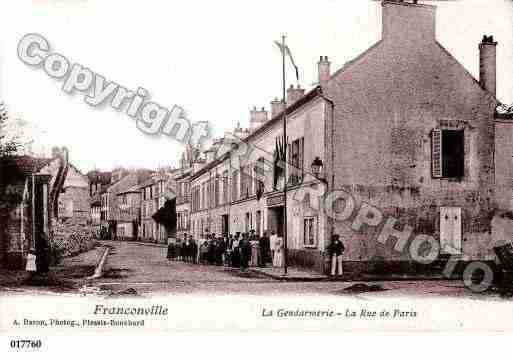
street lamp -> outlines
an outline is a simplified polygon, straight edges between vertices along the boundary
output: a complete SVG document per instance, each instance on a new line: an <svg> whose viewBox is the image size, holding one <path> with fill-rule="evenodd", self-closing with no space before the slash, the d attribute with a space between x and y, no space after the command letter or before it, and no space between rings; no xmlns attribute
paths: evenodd
<svg viewBox="0 0 513 359"><path fill-rule="evenodd" d="M311 170L314 175L317 179L321 179L322 172L323 168L323 163L320 157L315 157L315 158L311 165Z"/></svg>

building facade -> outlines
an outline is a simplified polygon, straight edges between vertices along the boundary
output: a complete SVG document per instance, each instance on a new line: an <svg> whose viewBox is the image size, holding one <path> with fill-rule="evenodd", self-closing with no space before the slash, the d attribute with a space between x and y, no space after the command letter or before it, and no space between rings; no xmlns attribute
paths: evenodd
<svg viewBox="0 0 513 359"><path fill-rule="evenodd" d="M150 178L140 185L141 201L141 225L139 229L139 237L144 241L159 243L167 243L169 225L156 220L155 215L158 211L164 208L167 200L176 197L172 185L172 179L174 172L170 172L160 172L156 173Z"/></svg>
<svg viewBox="0 0 513 359"><path fill-rule="evenodd" d="M131 237L127 236L123 230L127 225L126 203L124 203L126 196L122 195L129 191L131 195L136 196L135 187L140 185L151 178L153 171L142 169L127 171L121 171L121 175L112 174L112 180L116 181L107 188L106 192L101 195L102 205L102 211L106 219L107 227L107 237L111 239L120 239L117 234L123 232L123 239L135 239L134 236L138 233L130 230ZM130 218L135 217L136 219L139 215L132 210L128 216ZM133 223L132 226L138 229L141 225L138 223ZM122 224L119 228L119 233L118 230L118 224Z"/></svg>
<svg viewBox="0 0 513 359"><path fill-rule="evenodd" d="M141 215L140 211L141 205L141 196L140 185L134 185L126 190L116 193L116 201L118 205L118 213L116 227L116 238L119 240L133 240L135 241L139 239L139 228L141 224Z"/></svg>
<svg viewBox="0 0 513 359"><path fill-rule="evenodd" d="M102 172L95 170L87 173L89 180L90 211L91 215L91 223L94 233L98 238L102 238L103 234L106 229L106 215L102 216L102 194L106 193L107 188L111 183L111 172ZM102 221L104 222L105 226L102 231Z"/></svg>
<svg viewBox="0 0 513 359"><path fill-rule="evenodd" d="M199 239L207 232L224 233L274 231L281 237L287 234L289 263L325 271L327 255L326 250L331 234L340 234L345 245L344 262L349 270L370 272L384 269L403 272L420 269L412 263L423 257L422 250L412 251L410 247L417 235L431 236L443 259L456 255L461 261L494 259L493 247L499 239L493 235L492 220L498 212L512 210L513 140L512 115L497 114L496 83L496 43L492 36L485 36L476 47L476 59L480 66L480 79L475 79L436 39L436 6L406 1L382 1L382 38L366 51L332 74L328 58L321 55L318 65L319 85L307 92L298 87L289 87L285 106L276 100L271 103L271 115L255 108L250 112L249 130L237 129L209 148L194 163L190 181L190 232ZM287 148L284 152L283 115L286 119ZM348 198L354 207L346 217ZM283 194L283 185L287 185L287 198ZM288 218L284 224L284 209Z"/></svg>

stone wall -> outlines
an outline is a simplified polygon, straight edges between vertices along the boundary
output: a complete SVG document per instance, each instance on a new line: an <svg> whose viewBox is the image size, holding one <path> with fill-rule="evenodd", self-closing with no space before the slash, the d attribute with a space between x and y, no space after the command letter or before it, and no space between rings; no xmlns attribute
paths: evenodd
<svg viewBox="0 0 513 359"><path fill-rule="evenodd" d="M462 251L474 259L486 259L494 255L491 246L491 219L495 210L494 195L494 116L496 101L491 94L483 90L466 69L437 42L432 31L424 31L421 39L418 31L392 31L385 34L381 41L346 66L344 70L335 74L324 88L326 94L334 103L334 116L327 129L329 155L327 161L328 177L333 188L346 190L361 200L375 206L384 214L398 219L397 229L403 229L405 224L412 226L414 234L427 234L439 239L439 225L440 207L460 207L462 211ZM464 131L464 178L442 179L432 177L431 133L435 129L456 129ZM346 248L345 259L357 261L408 260L408 255L394 251L390 245L382 245L375 240L376 229L365 227L357 233L345 223L336 223L334 231L342 234ZM406 11L421 12L429 19L424 26L434 26L433 8L388 4L393 10L384 12L384 23L397 25L403 21L406 29L410 25ZM476 63L478 54L476 45Z"/></svg>
<svg viewBox="0 0 513 359"><path fill-rule="evenodd" d="M53 220L53 236L51 240L51 246L54 251L57 251L58 255L65 257L73 255L90 250L96 245L96 238L92 226L87 224L62 221L58 220Z"/></svg>
<svg viewBox="0 0 513 359"><path fill-rule="evenodd" d="M53 221L53 237L51 241L52 249L58 252L58 255L65 256L74 255L92 249L96 242L97 237L94 229L92 225L90 209L89 192L87 187L68 187L59 195L59 219Z"/></svg>

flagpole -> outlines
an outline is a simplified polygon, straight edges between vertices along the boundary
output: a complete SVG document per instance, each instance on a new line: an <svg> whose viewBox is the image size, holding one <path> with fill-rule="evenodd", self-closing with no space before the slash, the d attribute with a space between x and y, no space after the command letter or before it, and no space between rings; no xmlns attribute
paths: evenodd
<svg viewBox="0 0 513 359"><path fill-rule="evenodd" d="M288 258L287 230L287 166L286 158L287 152L287 140L286 117L286 88L285 65L285 35L282 35L282 86L282 96L283 106L284 110L282 111L283 123L284 152L285 161L284 166L284 183L283 190L284 212L283 235L283 254L284 276L288 275L287 274L288 269L287 256Z"/></svg>

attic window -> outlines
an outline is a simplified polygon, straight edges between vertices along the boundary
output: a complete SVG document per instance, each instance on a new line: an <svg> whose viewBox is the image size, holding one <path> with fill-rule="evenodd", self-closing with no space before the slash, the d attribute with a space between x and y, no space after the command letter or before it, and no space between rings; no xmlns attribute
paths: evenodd
<svg viewBox="0 0 513 359"><path fill-rule="evenodd" d="M460 178L464 176L464 130L435 129L432 133L432 174L434 178Z"/></svg>

